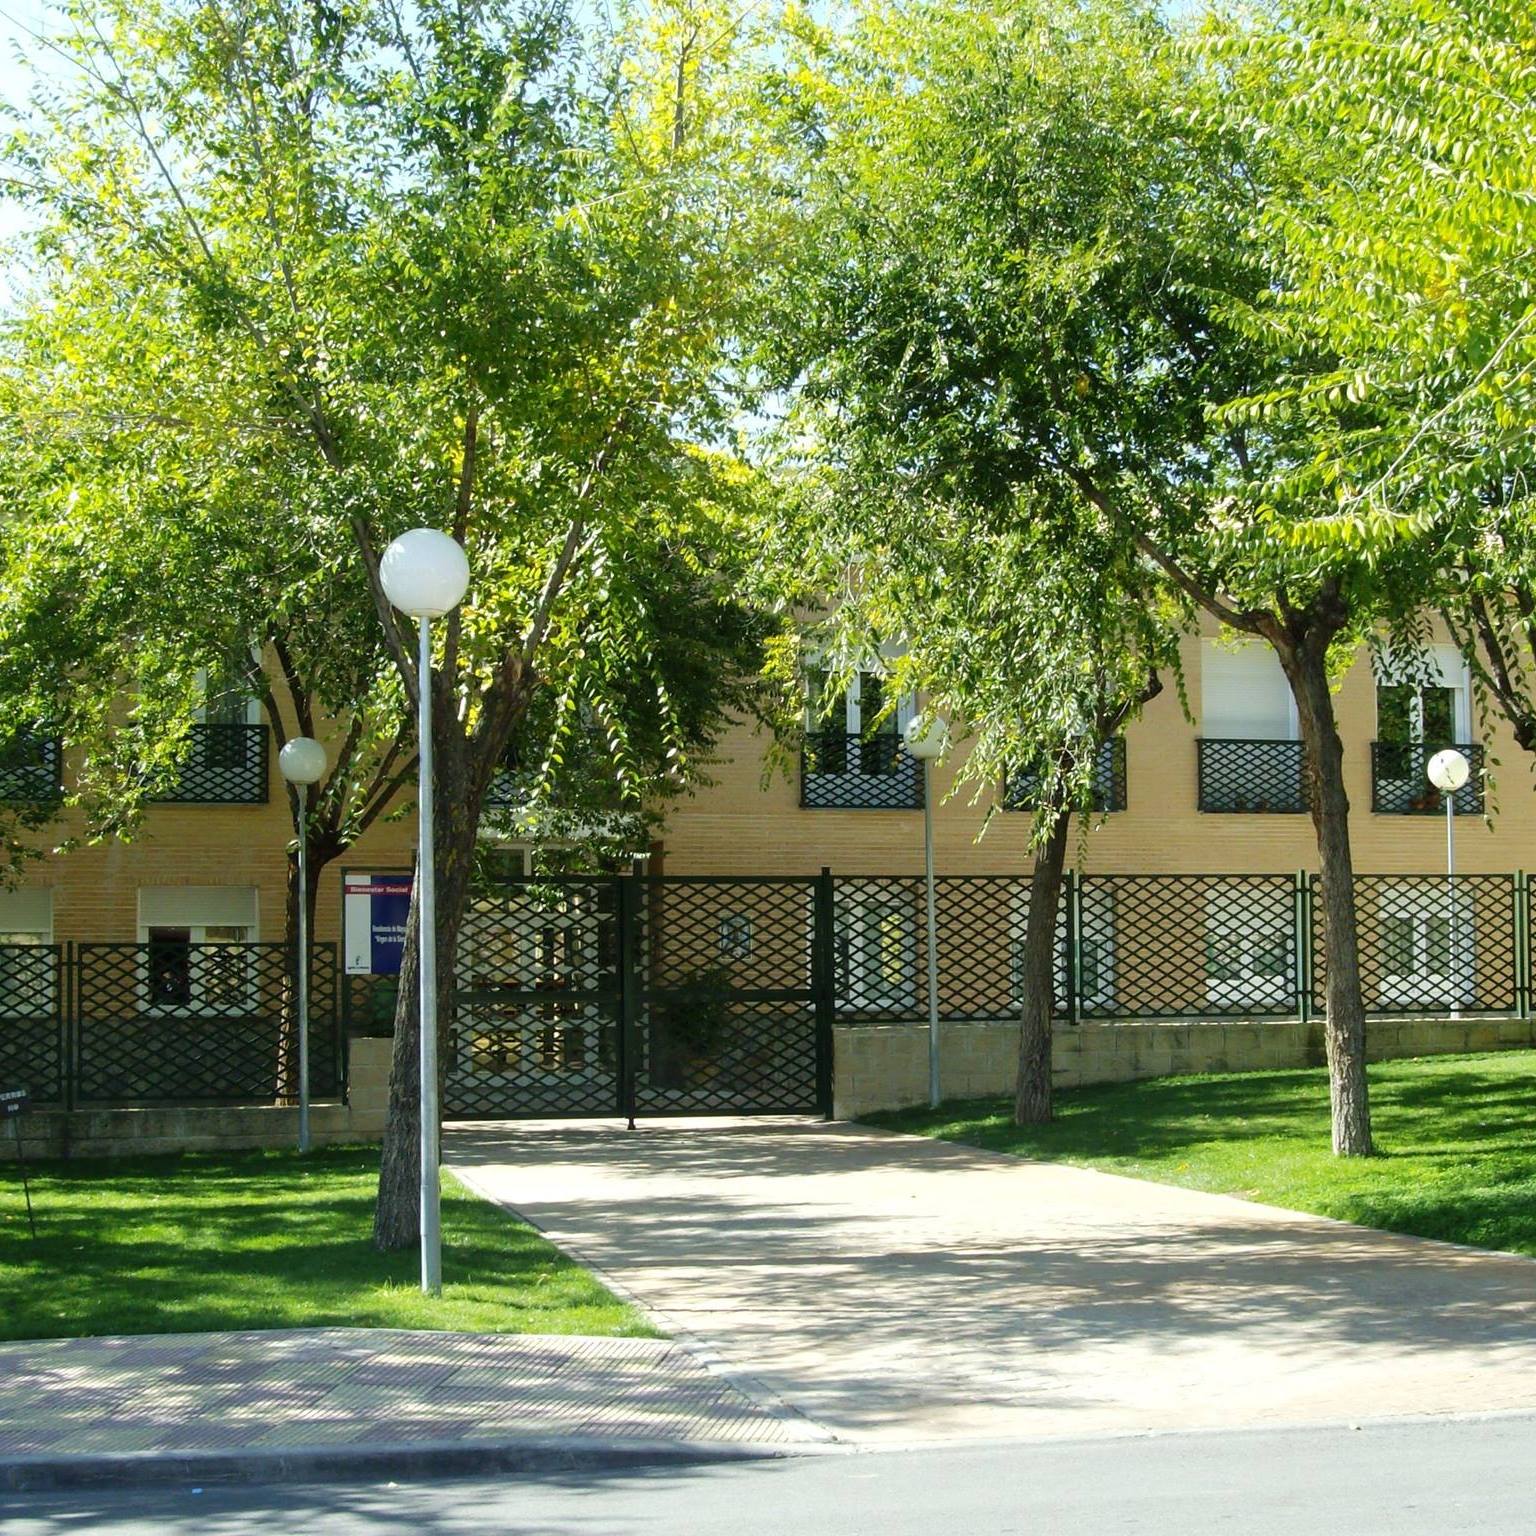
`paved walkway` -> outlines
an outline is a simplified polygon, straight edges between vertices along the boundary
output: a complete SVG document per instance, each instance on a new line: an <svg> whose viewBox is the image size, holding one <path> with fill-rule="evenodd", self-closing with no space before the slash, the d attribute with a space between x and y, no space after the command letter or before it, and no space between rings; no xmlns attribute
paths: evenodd
<svg viewBox="0 0 1536 1536"><path fill-rule="evenodd" d="M839 1125L804 1122L662 1122L631 1132L605 1125L484 1125L451 1130L444 1155L461 1178L527 1217L650 1309L668 1331L704 1339L728 1367L758 1381L840 1437L866 1442L1252 1425L1536 1408L1536 1262L1381 1234L1232 1199Z"/></svg>
<svg viewBox="0 0 1536 1536"><path fill-rule="evenodd" d="M432 1458L459 1452L457 1466L475 1468L477 1451L537 1443L575 1455L580 1449L717 1446L784 1450L827 1438L803 1421L752 1400L686 1349L660 1339L505 1336L337 1328L314 1330L49 1340L0 1345L0 1486L47 1486L36 1469L51 1463L80 1480L82 1466L96 1465L95 1481L169 1462L219 1475L256 1476L287 1463L345 1466L349 1453L363 1453L404 1468L431 1468Z"/></svg>

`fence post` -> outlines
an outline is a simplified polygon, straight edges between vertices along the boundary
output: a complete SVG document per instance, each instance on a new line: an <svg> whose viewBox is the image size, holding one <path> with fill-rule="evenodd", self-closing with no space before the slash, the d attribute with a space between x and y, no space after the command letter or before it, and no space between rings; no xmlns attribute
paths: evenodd
<svg viewBox="0 0 1536 1536"><path fill-rule="evenodd" d="M1530 890L1528 876L1524 870L1517 870L1514 877L1514 894L1515 991L1517 1016L1523 1021L1531 1018L1530 929Z"/></svg>
<svg viewBox="0 0 1536 1536"><path fill-rule="evenodd" d="M1295 916L1294 961L1296 998L1298 1018L1302 1024L1310 1023L1312 1014L1313 977L1312 960L1312 895L1310 878L1306 870L1295 873L1293 903Z"/></svg>
<svg viewBox="0 0 1536 1536"><path fill-rule="evenodd" d="M816 1043L816 1088L818 1109L825 1119L831 1120L834 1112L835 1034L834 1030L835 992L834 950L835 946L834 883L830 867L823 866L813 888L812 983L813 987Z"/></svg>
<svg viewBox="0 0 1536 1536"><path fill-rule="evenodd" d="M1083 995L1082 978L1082 903L1081 878L1076 870L1068 870L1066 876L1066 912L1068 959L1068 1014L1070 1025L1081 1024Z"/></svg>
<svg viewBox="0 0 1536 1536"><path fill-rule="evenodd" d="M617 1048L619 1111L627 1117L629 1130L635 1128L638 1051L637 1029L639 1009L640 961L637 939L638 920L639 877L633 874L615 876L615 902L617 917L617 961L619 992L619 1010Z"/></svg>

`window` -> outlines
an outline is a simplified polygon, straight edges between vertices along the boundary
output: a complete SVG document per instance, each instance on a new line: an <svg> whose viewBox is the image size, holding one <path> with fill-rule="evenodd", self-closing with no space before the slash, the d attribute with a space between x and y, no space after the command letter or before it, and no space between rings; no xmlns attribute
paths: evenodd
<svg viewBox="0 0 1536 1536"><path fill-rule="evenodd" d="M1079 898L1079 921L1077 937L1077 960L1081 992L1080 1005L1085 1012L1105 1013L1113 1009L1115 978L1115 930L1112 891L1088 885ZM1012 1001L1017 1008L1023 1004L1023 962L1030 898L1027 888L1014 893L1011 905L1011 959ZM1056 1008L1064 1010L1069 1006L1069 976L1071 961L1071 940L1064 903L1057 919L1054 948L1053 979Z"/></svg>
<svg viewBox="0 0 1536 1536"><path fill-rule="evenodd" d="M1378 742L1400 747L1429 745L1436 748L1468 740L1470 732L1466 662L1454 645L1431 645L1423 657L1396 661L1389 655L1378 664L1377 676Z"/></svg>
<svg viewBox="0 0 1536 1536"><path fill-rule="evenodd" d="M1234 905L1229 894L1218 890L1207 893L1205 943L1207 1000L1212 1007L1223 1012L1261 1011L1269 1013L1285 1009L1294 997L1293 918L1282 912L1267 912L1248 906Z"/></svg>
<svg viewBox="0 0 1536 1536"><path fill-rule="evenodd" d="M1430 887L1383 889L1379 906L1380 962L1379 1003L1385 1007L1469 1007L1473 998L1473 957L1475 950L1475 903L1470 895L1453 896L1449 890Z"/></svg>
<svg viewBox="0 0 1536 1536"><path fill-rule="evenodd" d="M1248 643L1234 647L1206 641L1201 652L1201 733L1209 739L1292 740L1298 739L1297 718L1291 690L1273 650L1266 644Z"/></svg>
<svg viewBox="0 0 1536 1536"><path fill-rule="evenodd" d="M879 718L891 700L889 681L879 670L873 668L857 673L845 689L836 689L825 671L808 673L806 735L802 761L802 804L809 808L879 809L894 810L921 808L923 779L919 763L902 748L902 732L913 713L910 700L901 699L884 719Z"/></svg>
<svg viewBox="0 0 1536 1536"><path fill-rule="evenodd" d="M1459 743L1473 759L1474 781L1456 796L1456 808L1464 814L1481 809L1479 759L1470 744L1469 686L1465 661L1453 645L1430 646L1424 655L1397 660L1389 656L1377 662L1377 733L1373 751L1373 809L1382 812L1433 812L1442 809L1440 797L1427 780L1427 762L1436 750Z"/></svg>
<svg viewBox="0 0 1536 1536"><path fill-rule="evenodd" d="M257 939L257 899L254 887L142 887L139 892L139 937L144 949L143 987L146 1005L156 1010L210 1014L241 1012L256 1005L256 967L250 947Z"/></svg>
<svg viewBox="0 0 1536 1536"><path fill-rule="evenodd" d="M56 1000L56 956L51 947L53 926L51 889L0 890L0 1015L15 1018L52 1013Z"/></svg>
<svg viewBox="0 0 1536 1536"><path fill-rule="evenodd" d="M201 733L202 763L209 768L244 768L251 748L249 734L242 728L260 722L260 704L252 689L252 672L259 663L254 654L236 649L201 671L199 680L204 701L197 712L199 722L208 728Z"/></svg>
<svg viewBox="0 0 1536 1536"><path fill-rule="evenodd" d="M824 773L855 773L888 775L897 771L902 758L900 750L901 731L912 711L903 702L883 719L878 718L890 702L888 683L878 671L857 672L844 690L836 689L826 671L812 671L808 678L808 734L818 740L817 771Z"/></svg>
<svg viewBox="0 0 1536 1536"><path fill-rule="evenodd" d="M1467 740L1469 733L1468 678L1465 660L1454 645L1440 644L1428 646L1421 655L1385 656L1377 661L1378 740L1385 743L1445 745Z"/></svg>
<svg viewBox="0 0 1536 1536"><path fill-rule="evenodd" d="M1206 813L1239 813L1297 812L1305 809L1306 801L1295 703L1277 657L1267 645L1249 643L1234 649L1207 641L1202 652L1201 701L1201 737L1199 745L1199 808Z"/></svg>
<svg viewBox="0 0 1536 1536"><path fill-rule="evenodd" d="M854 894L839 901L834 936L835 992L838 1006L852 1011L907 1011L916 1007L920 996L917 981L917 912L910 902L899 897Z"/></svg>

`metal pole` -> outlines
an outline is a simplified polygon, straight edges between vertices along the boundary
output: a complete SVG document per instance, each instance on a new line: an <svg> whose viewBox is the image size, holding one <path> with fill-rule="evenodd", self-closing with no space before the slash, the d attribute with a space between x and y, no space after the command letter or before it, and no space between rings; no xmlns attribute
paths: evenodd
<svg viewBox="0 0 1536 1536"><path fill-rule="evenodd" d="M936 940L936 911L932 811L932 762L926 757L923 761L924 787L924 829L927 941L927 990L929 1037L929 1089L930 1107L936 1108L940 1103L941 1089L937 959Z"/></svg>
<svg viewBox="0 0 1536 1536"><path fill-rule="evenodd" d="M424 617L419 620L418 705L419 784L418 799L419 816L417 890L420 1038L420 1223L421 1289L428 1296L442 1293L439 1166L439 1103L437 1048L435 892L431 710L431 658L430 621Z"/></svg>
<svg viewBox="0 0 1536 1536"><path fill-rule="evenodd" d="M309 786L301 784L297 788L299 802L298 901L297 1011L299 1073L299 1117L298 1146L301 1153L308 1152L311 1146L309 1034L309 933L307 903L308 879L307 856L307 819Z"/></svg>
<svg viewBox="0 0 1536 1536"><path fill-rule="evenodd" d="M1448 927L1448 981L1450 993L1450 1017L1459 1018L1458 968L1459 964L1455 880L1454 843L1454 791L1443 791L1446 805Z"/></svg>
<svg viewBox="0 0 1536 1536"><path fill-rule="evenodd" d="M20 1126L20 1114L11 1116L15 1138L17 1159L23 1186L30 1234L33 1240L37 1237L33 1207L31 1200L27 1169L23 1148Z"/></svg>

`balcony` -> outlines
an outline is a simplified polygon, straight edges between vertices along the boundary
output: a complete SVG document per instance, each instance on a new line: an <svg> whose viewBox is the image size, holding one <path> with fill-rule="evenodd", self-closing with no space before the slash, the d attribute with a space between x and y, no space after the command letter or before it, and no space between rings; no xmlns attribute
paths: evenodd
<svg viewBox="0 0 1536 1536"><path fill-rule="evenodd" d="M553 806L560 809L591 809L607 812L619 808L619 786L606 733L596 726L574 729L562 743L560 760L556 765L549 789ZM493 775L482 802L482 812L520 812L532 806L542 771L542 748L528 761L514 743Z"/></svg>
<svg viewBox="0 0 1536 1536"><path fill-rule="evenodd" d="M21 733L0 747L0 802L14 804L49 804L61 798L61 747L58 738L31 733Z"/></svg>
<svg viewBox="0 0 1536 1536"><path fill-rule="evenodd" d="M835 809L909 810L923 807L923 776L921 764L906 752L895 735L864 736L839 732L808 733L802 751L802 807L809 809Z"/></svg>
<svg viewBox="0 0 1536 1536"><path fill-rule="evenodd" d="M1430 784L1426 773L1430 758L1450 745L1466 757L1472 769L1467 784L1454 794L1454 812L1459 815L1481 814L1484 806L1483 781L1484 754L1479 746L1457 743L1414 743L1373 741L1372 746L1372 811L1383 814L1422 815L1444 814L1445 802L1441 793Z"/></svg>
<svg viewBox="0 0 1536 1536"><path fill-rule="evenodd" d="M1117 737L1101 743L1096 753L1092 781L1092 810L1096 812L1125 811L1128 802L1125 740ZM1004 787L1003 809L1009 811L1033 810L1038 792L1038 779L1032 775L1020 773L1010 775Z"/></svg>
<svg viewBox="0 0 1536 1536"><path fill-rule="evenodd" d="M1197 741L1198 767L1198 808L1202 813L1292 814L1309 810L1308 785L1301 742L1275 739L1201 739Z"/></svg>
<svg viewBox="0 0 1536 1536"><path fill-rule="evenodd" d="M264 724L198 723L191 727L188 739L188 753L181 766L177 781L171 788L147 797L157 803L203 804L262 804L268 800L268 731Z"/></svg>

